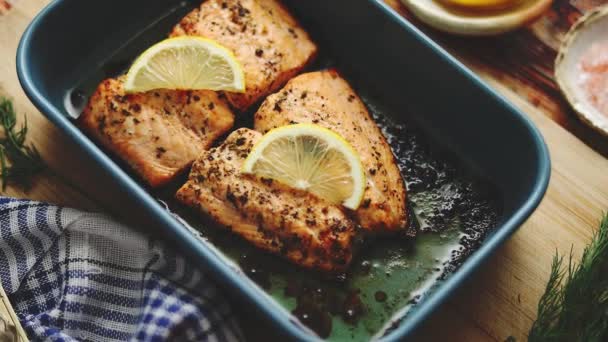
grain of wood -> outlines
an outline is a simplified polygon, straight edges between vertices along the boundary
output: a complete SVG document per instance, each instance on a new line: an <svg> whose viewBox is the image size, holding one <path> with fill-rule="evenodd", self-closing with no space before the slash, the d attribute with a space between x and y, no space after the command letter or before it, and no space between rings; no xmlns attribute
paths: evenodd
<svg viewBox="0 0 608 342"><path fill-rule="evenodd" d="M415 24L449 51L456 55L477 73L486 73L493 79L498 81L525 101L533 105L536 112L540 112L557 122L600 153L608 158L608 140L579 120L561 94L553 77L554 62L561 39L568 29L582 14L599 5L607 4L608 0L555 0L550 10L539 20L528 27L502 36L474 38L451 36L429 28L415 19L398 0L386 0L384 1Z"/></svg>
<svg viewBox="0 0 608 342"><path fill-rule="evenodd" d="M70 144L66 136L57 129L42 115L35 108L23 93L16 74L15 56L20 37L31 20L49 1L45 0L26 0L15 2L10 12L0 17L0 96L8 98L12 100L21 120L22 115L27 116L29 128L28 141L34 144L39 150L44 160L49 166L49 170L37 178L32 189L26 191L10 187L4 192L5 195L21 198L32 198L90 211L104 209L116 212L122 205L116 198L123 198L121 192L112 186L108 176L96 167L94 162L76 147Z"/></svg>
<svg viewBox="0 0 608 342"><path fill-rule="evenodd" d="M0 319L4 322L0 326L0 338L3 332L7 338L15 339L19 342L24 341L28 341L27 336L25 332L20 324L18 319L13 309L11 304L6 295L0 283ZM3 341L7 341L7 339L0 339Z"/></svg>
<svg viewBox="0 0 608 342"><path fill-rule="evenodd" d="M576 12L589 9L588 2L558 0L550 13L530 28L499 38L469 39L451 37L423 28L499 92L530 117L541 131L549 147L552 159L552 176L548 192L539 208L519 230L467 283L454 297L425 323L418 334L418 338L425 341L447 340L454 341L504 341L509 335L523 341L535 317L537 303L549 276L551 259L556 250L566 255L572 246L577 257L598 226L599 219L608 206L608 160L591 147L604 154L608 149L608 142L597 137L574 117L552 82L552 58L560 36L577 16ZM127 216L132 209L129 203L120 203L121 209L116 204L119 192L105 176L32 106L23 93L17 81L14 58L19 37L31 19L48 1L42 0L19 0L6 15L0 17L0 94L12 98L18 111L27 115L31 128L30 139L37 145L52 171L42 175L28 193L11 187L6 193L11 196L43 200L88 210L101 210L109 208ZM250 336L258 336L263 324L249 316L242 319ZM405 16L411 18L397 0L385 0ZM492 49L511 50L507 56L499 56Z"/></svg>

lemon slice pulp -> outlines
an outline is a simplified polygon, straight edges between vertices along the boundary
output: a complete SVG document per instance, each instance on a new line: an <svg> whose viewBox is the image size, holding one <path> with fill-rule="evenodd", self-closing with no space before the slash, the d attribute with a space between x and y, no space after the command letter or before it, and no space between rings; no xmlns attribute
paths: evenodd
<svg viewBox="0 0 608 342"><path fill-rule="evenodd" d="M242 67L231 51L211 40L200 37L188 36L181 36L164 40L152 46L139 56L128 71L124 84L125 92L142 92L157 89L173 89L194 90L205 89L218 91L222 90L236 92L243 92L245 88L244 76Z"/></svg>
<svg viewBox="0 0 608 342"><path fill-rule="evenodd" d="M347 141L334 132L320 126L311 124L295 124L274 129L265 134L253 148L243 164L242 172L276 180L291 187L308 191L334 204L341 204L350 209L356 209L359 205L363 196L366 184L365 176L359 156Z"/></svg>

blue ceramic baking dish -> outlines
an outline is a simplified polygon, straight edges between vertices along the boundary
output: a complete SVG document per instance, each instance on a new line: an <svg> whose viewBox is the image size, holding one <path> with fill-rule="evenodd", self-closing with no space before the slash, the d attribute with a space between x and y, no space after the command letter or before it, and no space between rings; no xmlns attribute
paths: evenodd
<svg viewBox="0 0 608 342"><path fill-rule="evenodd" d="M492 90L460 63L380 0L284 0L285 4L296 16L338 66L351 70L359 81L377 93L394 108L408 108L409 112L420 113L409 117L437 144L447 147L454 157L471 169L487 178L499 189L502 211L495 227L460 267L431 291L401 323L379 339L386 341L401 340L411 335L417 326L455 291L526 219L540 202L546 190L550 175L550 162L547 149L541 136L530 120ZM263 315L285 336L299 340L317 340L317 336L306 328L222 255L220 251L195 235L177 219L144 187L92 141L78 129L66 108L66 98L76 86L99 81L113 70L119 70L148 46L164 37L171 26L200 1L181 1L111 0L103 1L55 0L34 19L23 35L17 54L17 71L23 89L38 109L96 162L127 195L123 200L132 202L162 228L162 233L173 239L230 291ZM396 113L393 119L399 121L405 119ZM117 213L126 217L130 213Z"/></svg>

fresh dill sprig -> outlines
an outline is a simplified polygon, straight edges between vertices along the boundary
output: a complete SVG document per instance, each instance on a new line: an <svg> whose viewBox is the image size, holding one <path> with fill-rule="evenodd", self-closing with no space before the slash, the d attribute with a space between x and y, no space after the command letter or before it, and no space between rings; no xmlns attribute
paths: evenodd
<svg viewBox="0 0 608 342"><path fill-rule="evenodd" d="M45 165L39 153L33 145L26 145L25 141L28 130L27 119L18 129L17 124L17 116L11 101L4 98L0 98L0 124L4 131L2 136L0 136L0 179L2 183L2 190L4 191L9 183L13 183L28 189L31 184L31 177L44 169Z"/></svg>
<svg viewBox="0 0 608 342"><path fill-rule="evenodd" d="M571 251L567 268L562 267L564 259L556 254L553 260L550 277L545 292L538 303L538 316L529 333L529 341L533 342L556 341L581 342L608 341L608 213L600 223L600 228L584 251L580 263L575 267Z"/></svg>

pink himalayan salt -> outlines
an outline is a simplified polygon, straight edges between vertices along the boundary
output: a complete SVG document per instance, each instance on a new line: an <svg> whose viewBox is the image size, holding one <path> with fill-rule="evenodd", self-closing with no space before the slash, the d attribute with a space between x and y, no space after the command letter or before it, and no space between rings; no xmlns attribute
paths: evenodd
<svg viewBox="0 0 608 342"><path fill-rule="evenodd" d="M588 101L601 113L608 116L608 40L604 41L593 43L591 47L584 53L579 63L578 67L581 72L579 78L579 83L586 96Z"/></svg>

